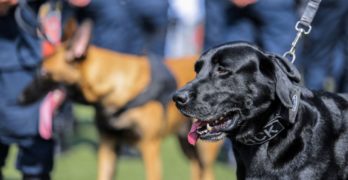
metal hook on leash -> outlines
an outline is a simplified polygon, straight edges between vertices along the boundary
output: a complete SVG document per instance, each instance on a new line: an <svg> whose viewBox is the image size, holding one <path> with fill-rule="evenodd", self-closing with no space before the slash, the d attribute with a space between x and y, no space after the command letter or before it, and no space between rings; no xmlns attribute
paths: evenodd
<svg viewBox="0 0 348 180"><path fill-rule="evenodd" d="M319 7L321 0L310 0L308 3L306 8L301 19L296 23L295 28L297 32L297 34L294 40L291 44L291 46L290 50L284 53L283 56L283 57L288 59L292 62L290 63L294 63L296 59L296 47L299 41L302 37L303 35L307 35L311 32L312 28L311 23L312 22L317 11Z"/></svg>
<svg viewBox="0 0 348 180"><path fill-rule="evenodd" d="M284 53L283 56L283 57L287 58L292 62L290 63L294 63L296 59L296 47L299 41L303 35L305 35L309 34L312 28L311 25L307 24L304 24L300 21L299 20L296 24L295 29L297 30L297 34L294 40L291 44L291 46L290 50Z"/></svg>

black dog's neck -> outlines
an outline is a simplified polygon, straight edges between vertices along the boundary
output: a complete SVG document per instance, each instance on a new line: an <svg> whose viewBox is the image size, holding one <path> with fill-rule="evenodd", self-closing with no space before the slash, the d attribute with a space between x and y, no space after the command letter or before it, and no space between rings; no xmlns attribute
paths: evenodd
<svg viewBox="0 0 348 180"><path fill-rule="evenodd" d="M281 103L277 101L272 104L269 109L274 109L267 111L257 118L250 120L252 122L257 122L257 126L253 125L256 123L245 124L244 128L245 127L249 127L242 130L236 133L239 134L236 136L231 133L227 136L231 141L233 145L233 150L236 158L238 170L237 174L246 173L245 167L250 167L250 163L252 163L254 156L256 156L260 149L264 147L267 149L268 143L271 141L279 141L282 137L277 134L272 140L259 143L255 141L255 135L263 130L265 126L275 120L280 120L278 114L276 116L274 112L281 112L283 111L284 107L281 107ZM282 126L284 124L285 129L280 132L285 134L290 125L290 123L285 123L283 119L281 119ZM253 144L249 144L246 142L254 142Z"/></svg>
<svg viewBox="0 0 348 180"><path fill-rule="evenodd" d="M288 154L296 154L299 150L295 148L301 147L301 143L299 144L297 143L302 141L297 140L293 139L293 134L295 130L299 128L298 126L296 114L300 111L302 111L303 104L302 105L300 95L299 91L293 94L299 96L295 100L296 102L294 108L288 108L282 105L282 103L278 100L274 101L267 110L260 117L249 120L250 124L244 125L247 126L257 123L257 127L247 128L243 129L244 137L252 137L270 124L274 126L272 130L276 131L279 130L279 124L285 128L278 133L275 132L275 136L266 141L259 144L246 144L242 142L237 138L231 134L229 134L229 139L233 142L233 146L234 152L238 166L238 174L246 173L250 170L246 170L245 167L254 167L255 164L264 163L264 165L271 166L275 165L281 167L281 160L289 156L292 157L292 156ZM262 158L255 161L254 157L261 154ZM295 152L288 152L289 149ZM291 139L290 141L285 139ZM273 123L276 121L278 123Z"/></svg>
<svg viewBox="0 0 348 180"><path fill-rule="evenodd" d="M281 133L286 130L290 128L295 121L300 101L301 92L300 88L293 88L292 103L292 107L285 107L281 101L277 99L273 101L265 111L259 115L255 116L252 118L244 121L240 128L236 131L229 134L231 139L240 143L251 146L256 145L260 145L270 141L275 138Z"/></svg>
<svg viewBox="0 0 348 180"><path fill-rule="evenodd" d="M231 133L230 132L229 137L232 141L236 141L242 144L250 146L254 146L261 145L272 140L272 139L276 139L279 134L282 133L291 127L295 120L298 108L299 99L295 99L296 103L294 103L295 107L290 109L285 107L278 101L273 102L270 106L266 112L262 113L262 115L257 118L250 119L245 122L237 132Z"/></svg>

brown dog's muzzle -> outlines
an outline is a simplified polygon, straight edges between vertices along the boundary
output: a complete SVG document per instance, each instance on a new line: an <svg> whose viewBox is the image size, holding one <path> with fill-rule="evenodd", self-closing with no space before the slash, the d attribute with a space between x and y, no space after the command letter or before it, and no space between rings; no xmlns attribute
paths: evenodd
<svg viewBox="0 0 348 180"><path fill-rule="evenodd" d="M39 69L38 69L33 80L23 91L18 98L18 102L23 105L25 105L33 103L44 97L48 92L56 88L59 84L51 79L46 71L41 68Z"/></svg>

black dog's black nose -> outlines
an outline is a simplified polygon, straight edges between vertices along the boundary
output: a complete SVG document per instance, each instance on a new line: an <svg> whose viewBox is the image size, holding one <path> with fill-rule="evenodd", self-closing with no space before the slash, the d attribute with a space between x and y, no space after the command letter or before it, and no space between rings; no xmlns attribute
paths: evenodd
<svg viewBox="0 0 348 180"><path fill-rule="evenodd" d="M187 104L190 100L190 95L188 91L178 91L174 94L173 99L177 104L182 106Z"/></svg>

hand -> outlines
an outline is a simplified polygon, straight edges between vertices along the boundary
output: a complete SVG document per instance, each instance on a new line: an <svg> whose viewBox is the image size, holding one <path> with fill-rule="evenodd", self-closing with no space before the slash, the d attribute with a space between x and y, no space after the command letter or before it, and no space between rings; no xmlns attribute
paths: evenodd
<svg viewBox="0 0 348 180"><path fill-rule="evenodd" d="M69 3L74 6L82 8L80 7L84 7L88 5L89 3L90 5L91 0L69 0Z"/></svg>
<svg viewBox="0 0 348 180"><path fill-rule="evenodd" d="M17 4L18 2L18 0L0 0L0 16L6 15L8 11L10 8L11 7Z"/></svg>
<svg viewBox="0 0 348 180"><path fill-rule="evenodd" d="M255 3L258 1L256 0L230 0L232 3L241 8L242 8Z"/></svg>

